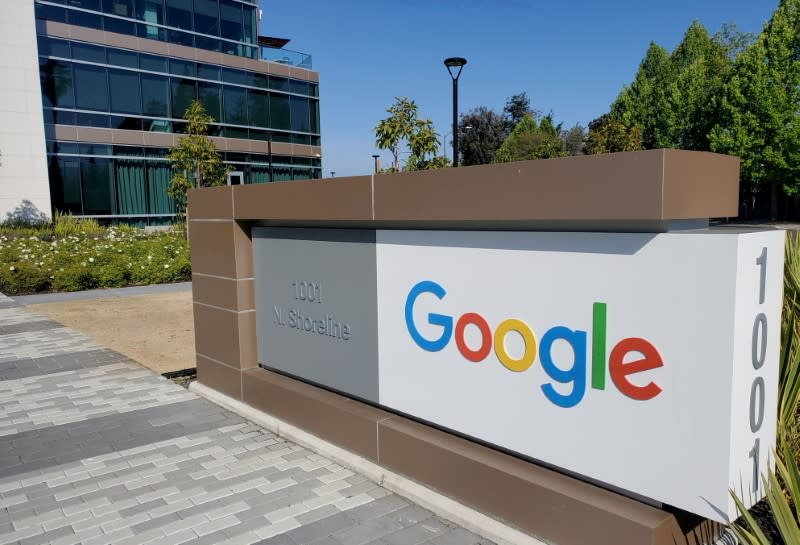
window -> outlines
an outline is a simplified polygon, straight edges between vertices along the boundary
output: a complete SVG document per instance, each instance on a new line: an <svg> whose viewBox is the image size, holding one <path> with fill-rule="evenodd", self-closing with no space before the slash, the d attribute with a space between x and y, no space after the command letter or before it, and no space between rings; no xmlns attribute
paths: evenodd
<svg viewBox="0 0 800 545"><path fill-rule="evenodd" d="M177 75L193 77L195 76L195 64L194 62L175 59L169 59L170 70L170 74Z"/></svg>
<svg viewBox="0 0 800 545"><path fill-rule="evenodd" d="M248 97L248 108L251 126L265 127L269 127L269 118L268 97L266 91L257 91L252 89L247 91Z"/></svg>
<svg viewBox="0 0 800 545"><path fill-rule="evenodd" d="M289 80L286 78L275 76L269 76L269 88L274 90L287 91L289 90Z"/></svg>
<svg viewBox="0 0 800 545"><path fill-rule="evenodd" d="M311 132L311 130L309 119L309 99L292 96L291 99L291 130L301 132Z"/></svg>
<svg viewBox="0 0 800 545"><path fill-rule="evenodd" d="M210 65L199 63L197 66L197 77L199 78L217 81L221 80L220 79L220 68L217 66Z"/></svg>
<svg viewBox="0 0 800 545"><path fill-rule="evenodd" d="M79 26L83 26L100 30L102 29L102 15L73 10L68 10L67 15L68 23Z"/></svg>
<svg viewBox="0 0 800 545"><path fill-rule="evenodd" d="M103 18L104 20L103 25L105 31L134 36L136 35L136 24L132 21L107 16Z"/></svg>
<svg viewBox="0 0 800 545"><path fill-rule="evenodd" d="M83 182L83 192L84 214L109 214L117 212L113 206L112 191L113 176L110 161L107 159L96 159L92 159L84 160L81 164L81 171Z"/></svg>
<svg viewBox="0 0 800 545"><path fill-rule="evenodd" d="M166 21L168 26L189 30L193 30L192 17L192 0L166 0Z"/></svg>
<svg viewBox="0 0 800 545"><path fill-rule="evenodd" d="M139 62L138 54L135 52L109 48L107 52L108 58L108 64L131 68L138 68Z"/></svg>
<svg viewBox="0 0 800 545"><path fill-rule="evenodd" d="M256 17L256 9L246 7L242 6L243 10L243 32L242 41L252 44L256 42L256 30L257 26Z"/></svg>
<svg viewBox="0 0 800 545"><path fill-rule="evenodd" d="M134 72L109 69L109 80L111 104L111 111L115 112L133 114L141 114L142 110L140 89L139 74Z"/></svg>
<svg viewBox="0 0 800 545"><path fill-rule="evenodd" d="M105 48L88 44L73 42L72 45L72 49L73 59L97 63L106 63L106 53Z"/></svg>
<svg viewBox="0 0 800 545"><path fill-rule="evenodd" d="M39 40L39 55L60 57L69 59L71 57L69 41L51 38L41 37L40 35Z"/></svg>
<svg viewBox="0 0 800 545"><path fill-rule="evenodd" d="M40 63L40 75L42 82L43 106L50 106L71 108L74 107L74 93L72 73L72 68L70 63L51 60L47 60Z"/></svg>
<svg viewBox="0 0 800 545"><path fill-rule="evenodd" d="M78 214L82 213L81 187L80 180L80 165L79 161L72 159L58 159L57 163L51 167L51 172L50 179L54 189L53 194L57 201L56 206L60 211Z"/></svg>
<svg viewBox="0 0 800 545"><path fill-rule="evenodd" d="M271 128L286 130L290 129L290 123L289 100L288 96L271 94L270 97L270 112ZM277 134L273 139L275 141L280 141Z"/></svg>
<svg viewBox="0 0 800 545"><path fill-rule="evenodd" d="M115 15L123 17L133 17L134 12L133 5L133 0L103 0L103 12L107 14Z"/></svg>
<svg viewBox="0 0 800 545"><path fill-rule="evenodd" d="M166 73L167 71L167 59L162 57L142 53L140 56L140 68L143 70Z"/></svg>
<svg viewBox="0 0 800 545"><path fill-rule="evenodd" d="M195 98L195 82L191 80L174 78L171 78L172 98L172 107L173 117L182 118L188 108Z"/></svg>
<svg viewBox="0 0 800 545"><path fill-rule="evenodd" d="M250 82L247 74L245 71L227 68L223 68L222 73L223 81L227 83L233 83L237 84L246 85Z"/></svg>
<svg viewBox="0 0 800 545"><path fill-rule="evenodd" d="M223 91L224 101L224 122L229 124L248 125L247 113L246 92L244 89L227 86L225 86Z"/></svg>
<svg viewBox="0 0 800 545"><path fill-rule="evenodd" d="M290 92L298 94L306 95L310 95L309 87L307 82L298 80L290 79L289 84Z"/></svg>
<svg viewBox="0 0 800 545"><path fill-rule="evenodd" d="M106 69L93 66L77 64L73 66L76 101L76 107L84 109L108 111L108 95Z"/></svg>
<svg viewBox="0 0 800 545"><path fill-rule="evenodd" d="M170 105L169 81L167 77L149 74L141 74L141 88L143 111L144 115L160 117L170 117L169 103Z"/></svg>
<svg viewBox="0 0 800 545"><path fill-rule="evenodd" d="M238 3L233 0L220 0L219 4L220 6L221 37L237 41L243 41L242 4Z"/></svg>
<svg viewBox="0 0 800 545"><path fill-rule="evenodd" d="M195 31L201 33L219 37L219 13L217 0L194 0L195 24Z"/></svg>
<svg viewBox="0 0 800 545"><path fill-rule="evenodd" d="M214 83L202 82L198 82L198 97L205 109L207 114L211 116L216 121L222 121L221 95L221 85Z"/></svg>
<svg viewBox="0 0 800 545"><path fill-rule="evenodd" d="M136 0L136 18L151 24L164 24L164 0Z"/></svg>
<svg viewBox="0 0 800 545"><path fill-rule="evenodd" d="M68 5L89 10L100 11L101 9L101 4L100 0L69 0Z"/></svg>
<svg viewBox="0 0 800 545"><path fill-rule="evenodd" d="M310 116L310 132L315 133L320 133L320 123L319 102L315 100L310 100L309 102Z"/></svg>

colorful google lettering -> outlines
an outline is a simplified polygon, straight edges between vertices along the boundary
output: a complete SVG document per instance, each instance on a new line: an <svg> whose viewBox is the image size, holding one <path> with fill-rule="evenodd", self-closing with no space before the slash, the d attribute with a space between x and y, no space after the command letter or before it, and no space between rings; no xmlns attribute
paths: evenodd
<svg viewBox="0 0 800 545"><path fill-rule="evenodd" d="M511 371L520 372L527 370L534 362L538 354L542 368L552 381L562 384L573 383L570 394L559 393L550 382L540 386L547 399L559 407L568 408L578 405L583 399L586 391L588 348L586 331L574 330L564 326L554 326L545 332L537 344L536 334L524 321L514 318L505 319L492 331L486 319L476 312L465 313L454 322L454 317L444 314L428 313L428 324L441 327L441 335L434 340L423 338L414 321L414 305L420 295L428 293L442 301L447 292L441 285L427 279L416 284L409 292L405 306L405 321L410 336L419 347L430 352L440 352L455 337L457 349L466 360L477 363L486 359L494 346L495 355L501 364ZM647 340L634 337L622 339L612 348L606 365L607 331L607 304L596 301L593 306L591 361L591 384L594 389L605 390L606 370L619 391L632 399L644 401L654 398L662 391L661 387L652 381L643 386L633 384L629 379L630 375L662 367L664 363L657 349ZM559 340L568 343L575 358L570 369L562 369L553 362L552 347ZM523 338L525 348L522 355L516 359L508 353L505 344L506 335L514 331ZM475 326L480 333L481 345L475 349L468 346L465 340L465 328L469 325ZM631 352L642 357L632 361L624 361Z"/></svg>

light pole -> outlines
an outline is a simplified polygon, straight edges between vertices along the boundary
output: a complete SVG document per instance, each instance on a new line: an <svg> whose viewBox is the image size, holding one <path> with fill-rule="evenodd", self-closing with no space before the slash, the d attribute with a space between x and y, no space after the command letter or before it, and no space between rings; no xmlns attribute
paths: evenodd
<svg viewBox="0 0 800 545"><path fill-rule="evenodd" d="M467 62L466 58L454 57L444 59L444 63L447 68L453 82L453 123L452 127L453 139L453 166L458 167L458 134L457 130L458 116L458 79L464 66ZM453 71L454 67L458 69L454 75Z"/></svg>
<svg viewBox="0 0 800 545"><path fill-rule="evenodd" d="M379 169L379 157L381 157L377 154L373 154L372 156L374 160L374 173L378 175Z"/></svg>

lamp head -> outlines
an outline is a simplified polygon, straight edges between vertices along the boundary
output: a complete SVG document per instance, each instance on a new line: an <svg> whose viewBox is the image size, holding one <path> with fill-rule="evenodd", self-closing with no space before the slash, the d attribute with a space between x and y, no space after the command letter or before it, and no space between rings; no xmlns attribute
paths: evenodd
<svg viewBox="0 0 800 545"><path fill-rule="evenodd" d="M457 80L460 75L462 69L465 64L467 64L466 58L456 57L445 58L444 63L453 79ZM458 69L454 76L453 72L454 67Z"/></svg>

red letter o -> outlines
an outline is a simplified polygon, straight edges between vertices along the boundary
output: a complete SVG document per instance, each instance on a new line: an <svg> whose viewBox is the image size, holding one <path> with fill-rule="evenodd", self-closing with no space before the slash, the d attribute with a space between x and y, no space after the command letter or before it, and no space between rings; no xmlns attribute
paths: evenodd
<svg viewBox="0 0 800 545"><path fill-rule="evenodd" d="M488 324L483 317L476 313L466 313L459 318L456 324L455 331L455 338L458 349L463 356L468 360L474 362L479 362L485 359L491 351L492 335ZM476 326L480 331L482 340L481 345L477 350L470 349L466 344L464 337L464 333L465 327L470 324Z"/></svg>

